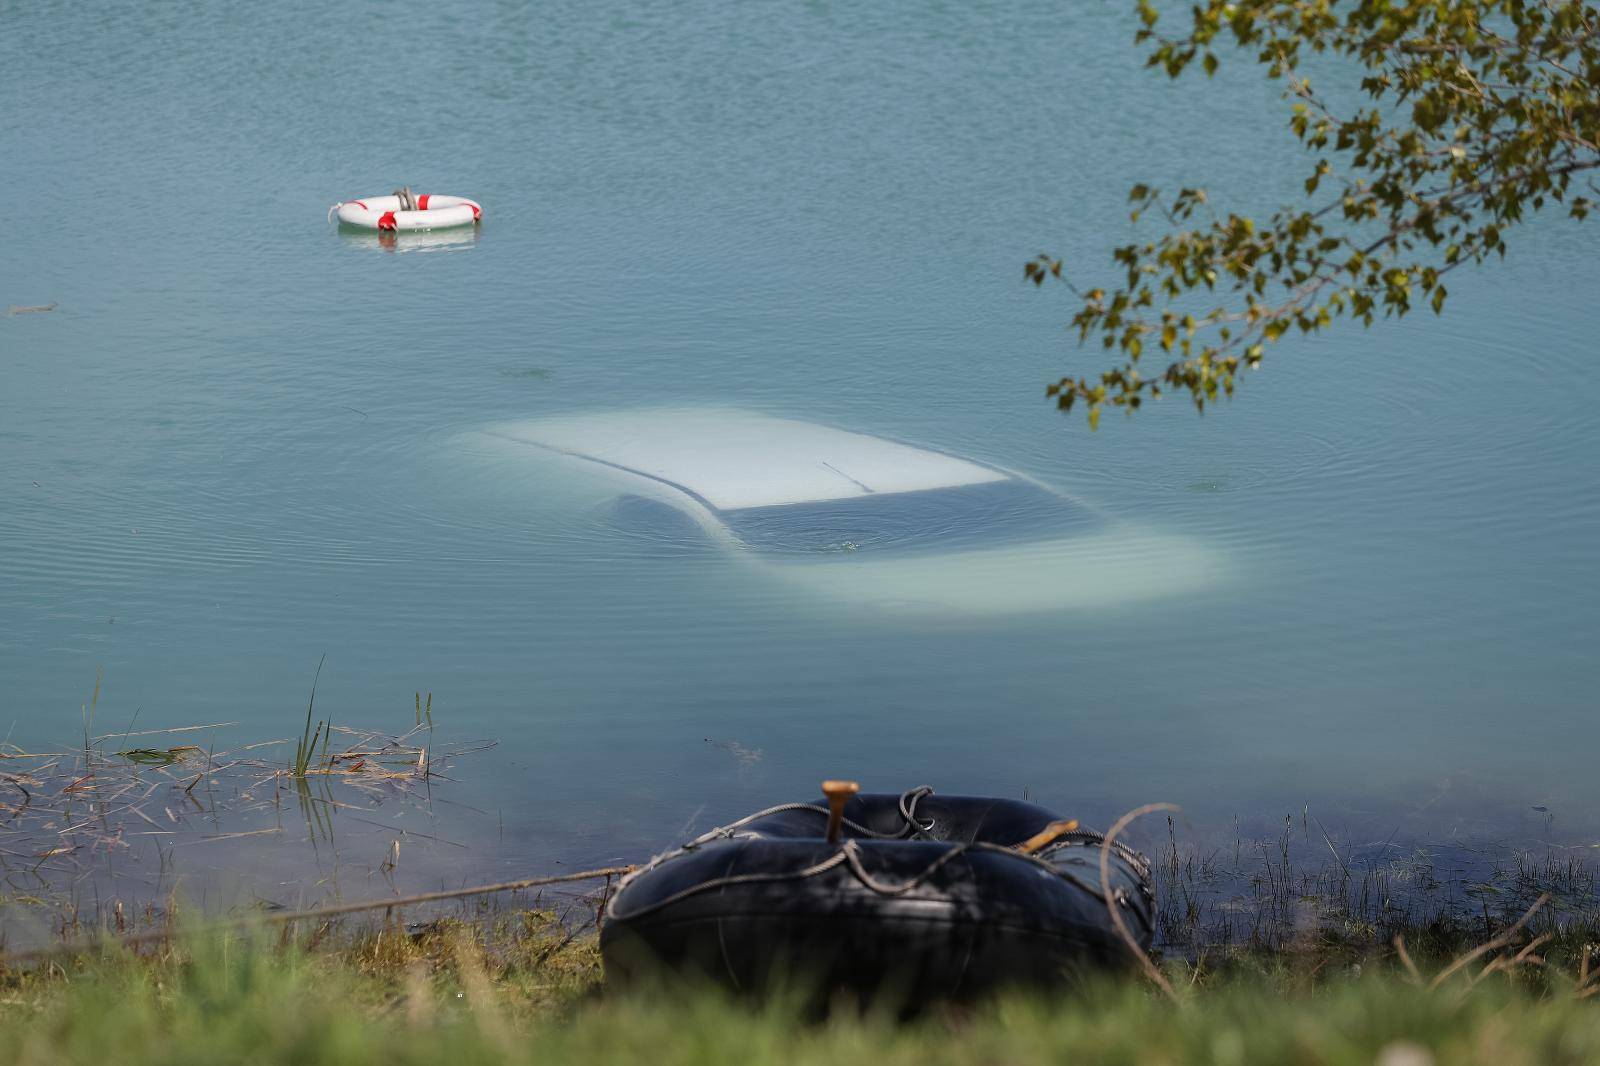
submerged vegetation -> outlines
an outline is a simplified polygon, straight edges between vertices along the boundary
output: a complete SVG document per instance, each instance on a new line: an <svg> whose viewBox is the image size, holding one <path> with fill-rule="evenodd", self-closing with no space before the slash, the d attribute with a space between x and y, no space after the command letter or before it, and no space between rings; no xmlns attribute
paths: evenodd
<svg viewBox="0 0 1600 1066"><path fill-rule="evenodd" d="M83 708L81 741L37 751L0 741L0 952L99 933L132 933L167 928L183 899L209 897L230 865L251 866L268 857L294 895L280 903L252 895L251 906L281 911L340 895L338 872L362 867L350 857L357 851L394 895L403 841L407 850L463 846L420 829L407 810L431 815L434 787L459 757L493 746L490 742L442 744L436 739L431 697L415 697L415 725L398 734L334 725L332 719L314 719L315 681L301 736L218 747L214 737L237 723L221 722L161 729L134 729L96 735L99 681ZM321 873L314 883L298 884L292 873Z"/></svg>

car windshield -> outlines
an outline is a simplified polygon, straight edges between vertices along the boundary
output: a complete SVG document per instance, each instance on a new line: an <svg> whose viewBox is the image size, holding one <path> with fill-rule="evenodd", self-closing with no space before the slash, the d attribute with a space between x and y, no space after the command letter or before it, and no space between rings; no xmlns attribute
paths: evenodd
<svg viewBox="0 0 1600 1066"><path fill-rule="evenodd" d="M870 494L842 499L718 511L719 517L737 537L755 550L785 553L819 553L864 550L881 551L949 550L1045 539L1085 533L1103 522L1095 512L1029 482L1010 478L1000 481L912 492Z"/></svg>

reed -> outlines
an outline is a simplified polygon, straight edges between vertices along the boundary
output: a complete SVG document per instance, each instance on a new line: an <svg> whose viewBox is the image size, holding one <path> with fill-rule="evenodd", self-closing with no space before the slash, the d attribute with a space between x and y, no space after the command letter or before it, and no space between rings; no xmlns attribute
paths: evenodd
<svg viewBox="0 0 1600 1066"><path fill-rule="evenodd" d="M315 672L310 694L303 733L297 744L296 751L292 765L293 776L302 779L306 777L311 761L315 754L318 740L322 739L324 763L326 763L327 735L331 733L331 722L317 721L314 733L312 723L317 685L326 657L324 653Z"/></svg>

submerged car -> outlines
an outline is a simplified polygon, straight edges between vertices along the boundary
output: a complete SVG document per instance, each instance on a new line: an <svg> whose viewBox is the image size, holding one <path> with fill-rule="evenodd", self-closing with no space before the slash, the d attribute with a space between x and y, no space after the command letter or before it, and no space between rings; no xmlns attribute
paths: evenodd
<svg viewBox="0 0 1600 1066"><path fill-rule="evenodd" d="M829 597L893 609L999 613L1092 606L1177 593L1214 581L1220 571L1214 555L1189 539L1140 529L1016 471L896 440L757 413L722 409L642 409L501 424L488 431L497 438L567 456L620 483L613 505L615 523L660 539L711 543Z"/></svg>

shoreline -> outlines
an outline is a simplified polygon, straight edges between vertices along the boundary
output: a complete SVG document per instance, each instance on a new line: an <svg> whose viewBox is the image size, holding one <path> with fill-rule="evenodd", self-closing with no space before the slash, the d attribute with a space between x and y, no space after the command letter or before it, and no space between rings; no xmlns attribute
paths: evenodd
<svg viewBox="0 0 1600 1066"><path fill-rule="evenodd" d="M303 737L249 743L221 752L188 741L200 726L141 732L135 748L126 733L85 738L84 747L35 752L0 745L0 940L14 951L52 948L87 935L145 934L170 928L177 915L211 921L320 907L393 907L400 897L465 895L476 886L574 874L557 859L471 863L435 807L492 741L457 743L439 735L419 693L412 728L394 735L320 721L309 705ZM1184 839L1172 818L1134 827L1155 872L1157 947L1169 957L1193 959L1241 947L1274 951L1299 943L1312 931L1368 949L1381 947L1408 929L1470 921L1485 929L1506 921L1548 892L1562 915L1588 921L1600 914L1600 862L1588 849L1543 842L1388 840L1377 846L1342 843L1306 812L1283 818L1274 837L1247 837L1236 819L1233 839ZM450 912L415 900L406 906L407 917Z"/></svg>

